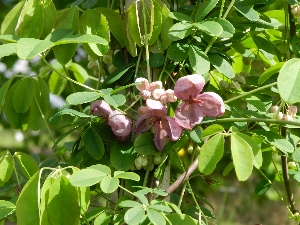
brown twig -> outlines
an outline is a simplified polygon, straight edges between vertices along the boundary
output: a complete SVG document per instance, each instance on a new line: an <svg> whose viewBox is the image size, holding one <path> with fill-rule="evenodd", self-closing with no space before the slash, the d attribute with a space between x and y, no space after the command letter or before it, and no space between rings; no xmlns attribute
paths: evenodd
<svg viewBox="0 0 300 225"><path fill-rule="evenodd" d="M169 195L175 191L180 185L181 184L186 180L188 179L192 172L196 171L195 170L198 166L198 157L197 157L185 172L165 191L169 194L167 195Z"/></svg>

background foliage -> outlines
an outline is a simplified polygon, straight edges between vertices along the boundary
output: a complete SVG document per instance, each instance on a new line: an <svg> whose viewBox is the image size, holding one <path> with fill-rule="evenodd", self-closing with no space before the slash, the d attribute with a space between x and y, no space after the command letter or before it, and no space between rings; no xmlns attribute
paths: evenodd
<svg viewBox="0 0 300 225"><path fill-rule="evenodd" d="M167 1L155 0L133 1L109 1L80 0L74 1L30 0L26 1L0 1L1 40L0 51L0 109L2 113L0 129L1 136L0 147L0 216L2 224L120 224L184 224L294 224L300 222L298 210L299 154L299 119L292 107L300 103L299 66L298 0L253 0ZM226 113L220 118L207 117L191 130L184 130L179 140L175 142L169 140L161 152L157 151L152 131L141 134L132 133L131 137L123 142L117 141L113 130L105 117L97 117L90 112L90 103L98 99L104 99L112 108L125 112L128 117L136 121L138 107L145 104L135 86L136 78L142 77L150 81L162 81L165 90L172 89L179 78L191 74L198 74L205 79L204 91L218 93L225 103ZM167 115L173 116L179 102L167 103ZM190 176L183 182L179 177L186 172Z"/></svg>

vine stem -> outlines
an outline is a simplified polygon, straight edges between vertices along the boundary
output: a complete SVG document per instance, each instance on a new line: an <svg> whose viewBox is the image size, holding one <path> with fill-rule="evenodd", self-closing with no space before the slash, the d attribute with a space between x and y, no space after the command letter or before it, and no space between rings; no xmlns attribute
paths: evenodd
<svg viewBox="0 0 300 225"><path fill-rule="evenodd" d="M288 168L287 157L284 155L281 156L282 173L284 181L284 184L288 201L289 203L289 207L291 211L293 214L297 211L295 207L295 203L293 198L293 194L291 189L289 179ZM286 137L286 127L281 127L281 135L284 137Z"/></svg>
<svg viewBox="0 0 300 225"><path fill-rule="evenodd" d="M273 86L277 84L277 82L275 82L270 84L269 84L258 88L254 90L244 93L236 97L229 99L223 102L226 104L228 103L244 97L251 94L259 91Z"/></svg>
<svg viewBox="0 0 300 225"><path fill-rule="evenodd" d="M48 66L55 72L60 76L65 78L66 79L71 82L78 85L90 90L95 92L99 92L98 91L86 85L80 83L68 77L63 75L50 64L47 61L43 55L41 57L44 63L46 63L47 67Z"/></svg>
<svg viewBox="0 0 300 225"><path fill-rule="evenodd" d="M261 174L268 182L268 183L272 184L271 185L275 190L282 201L284 202L284 199L283 198L277 189L274 185L264 173L259 169L258 170Z"/></svg>
<svg viewBox="0 0 300 225"><path fill-rule="evenodd" d="M69 80L69 83L74 94L75 92L76 94L76 90L72 82ZM63 65L63 68L67 77L69 77L69 74L67 68L66 69L65 65ZM79 108L80 112L83 112L83 109L81 105L79 105Z"/></svg>
<svg viewBox="0 0 300 225"><path fill-rule="evenodd" d="M227 9L223 16L223 19L225 19L229 13L235 2L235 0L232 0Z"/></svg>
<svg viewBox="0 0 300 225"><path fill-rule="evenodd" d="M150 83L152 82L151 79L150 67L149 60L149 56L148 39L147 28L146 15L145 8L146 6L144 1L141 3L143 4L143 8L142 13L143 11L144 24L145 40L145 52L146 50L145 54L146 58L147 70L148 82Z"/></svg>
<svg viewBox="0 0 300 225"><path fill-rule="evenodd" d="M282 125L290 125L299 126L300 128L300 123L298 122L289 121L273 119L257 118L226 118L222 119L218 119L214 120L218 123L233 122L259 122L272 123Z"/></svg>
<svg viewBox="0 0 300 225"><path fill-rule="evenodd" d="M150 156L149 163L148 161L148 166L146 172L143 183L143 187L146 187L147 183L150 170L152 166L153 160L153 156Z"/></svg>
<svg viewBox="0 0 300 225"><path fill-rule="evenodd" d="M204 216L205 224L209 224L208 223L206 216L203 213L199 205L196 198L194 194L191 186L188 179L188 175L185 180L185 182L189 188L190 192L190 194L191 194L195 204L196 204L196 206L199 211L199 217L198 221L200 225L202 220L202 218L201 220L202 214L204 215ZM186 172L182 162L176 151L174 150L181 167L183 169L184 173ZM197 161L197 166L198 164L198 160ZM194 163L193 161L192 165ZM196 158L198 159L198 157Z"/></svg>
<svg viewBox="0 0 300 225"><path fill-rule="evenodd" d="M41 115L46 126L46 127L51 139L55 145L55 140L52 134L49 126L42 111L40 106L35 95L34 94L34 98L36 102L38 109Z"/></svg>
<svg viewBox="0 0 300 225"><path fill-rule="evenodd" d="M132 192L120 185L119 184L119 188L123 189L123 190L132 195L136 197L136 195Z"/></svg>
<svg viewBox="0 0 300 225"><path fill-rule="evenodd" d="M227 19L226 18L229 13L235 2L235 0L232 0L223 16L223 19ZM206 49L205 50L204 54L205 52L205 54L209 51L213 44L217 39L217 38L218 37L214 36L209 43Z"/></svg>

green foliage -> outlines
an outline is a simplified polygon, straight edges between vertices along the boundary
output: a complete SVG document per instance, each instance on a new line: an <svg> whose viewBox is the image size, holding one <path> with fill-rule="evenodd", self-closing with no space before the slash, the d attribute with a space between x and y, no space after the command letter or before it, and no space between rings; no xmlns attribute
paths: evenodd
<svg viewBox="0 0 300 225"><path fill-rule="evenodd" d="M199 156L198 169L199 167L200 172L206 174L204 175L208 175L211 174L214 170L216 166L216 165L221 159L223 155L224 151L224 137L222 134L218 134L211 138L202 146L200 155Z"/></svg>
<svg viewBox="0 0 300 225"><path fill-rule="evenodd" d="M238 181L247 181L250 176L258 176L253 170L253 165L262 175L254 191L259 196L274 188L279 196L288 193L285 207L296 213L297 209L290 197L289 177L300 183L299 118L296 110L300 103L299 74L300 31L297 19L298 1L252 0L227 1L223 0L183 1L148 0L132 1L106 1L82 0L63 2L48 0L21 0L8 12L8 3L4 2L0 35L0 77L0 112L5 111L1 121L0 168L0 190L5 200L0 200L0 220L15 219L17 224L127 224L131 225L146 224L162 225L169 224L208 224L221 222L220 213L216 219L211 211L199 205L200 200L213 209L213 205L207 200L208 188L200 184L198 178L215 187L208 190L213 192L223 184L223 179L235 179L227 175L234 169ZM90 103L100 99L107 103L105 111L119 111L125 117L95 116L90 113ZM15 59L28 60L29 71L16 70ZM6 135L14 132L23 132L24 140L21 144ZM27 153L38 148L42 149L54 149L53 154L43 150L38 156ZM56 96L63 100L61 109L55 109ZM279 181L286 190L277 189ZM299 222L297 216L290 214L292 219Z"/></svg>

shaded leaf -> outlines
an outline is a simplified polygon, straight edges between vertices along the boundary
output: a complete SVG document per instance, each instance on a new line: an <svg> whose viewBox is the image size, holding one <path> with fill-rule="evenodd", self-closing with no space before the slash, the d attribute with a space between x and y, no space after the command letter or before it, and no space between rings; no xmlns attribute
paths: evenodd
<svg viewBox="0 0 300 225"><path fill-rule="evenodd" d="M278 90L280 95L283 100L291 104L295 103L300 102L300 59L298 58L294 58L289 60L288 60L279 71L279 75L277 80Z"/></svg>
<svg viewBox="0 0 300 225"><path fill-rule="evenodd" d="M198 167L201 173L203 173L207 175L211 174L215 169L216 168L216 164L220 161L223 155L224 151L224 136L221 134L217 134L206 142L206 144L205 142L201 148L200 156L199 154L198 158L199 162L198 163Z"/></svg>
<svg viewBox="0 0 300 225"><path fill-rule="evenodd" d="M242 138L234 133L232 133L231 138L231 150L233 161L234 167L239 181L244 181L248 179L252 172L253 168L253 153L250 145Z"/></svg>

